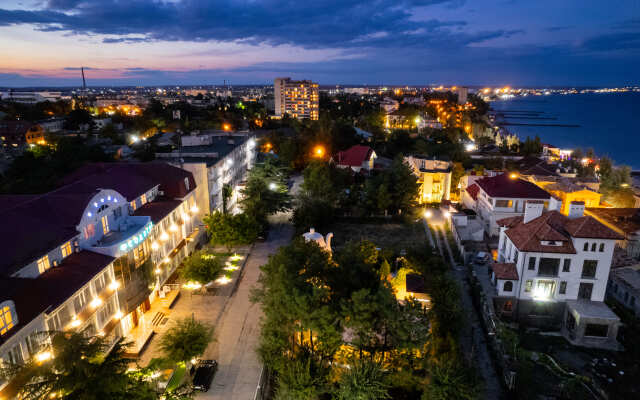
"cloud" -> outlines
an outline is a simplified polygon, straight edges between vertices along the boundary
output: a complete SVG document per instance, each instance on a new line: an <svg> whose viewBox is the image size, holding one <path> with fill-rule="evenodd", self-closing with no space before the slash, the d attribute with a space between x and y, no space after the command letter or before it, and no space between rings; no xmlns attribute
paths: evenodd
<svg viewBox="0 0 640 400"><path fill-rule="evenodd" d="M103 34L103 43L128 43L150 41L212 41L275 45L287 44L308 48L334 48L371 46L388 47L399 45L408 46L442 45L461 46L506 34L500 29L476 34L459 32L455 29L467 24L463 21L442 21L435 19L424 21L411 20L413 8L437 5L461 7L461 0L372 0L364 2L359 0L330 0L307 2L302 7L300 1L286 0L266 0L259 2L244 0L227 1L185 0L178 2L147 0L49 0L46 8L38 10L0 10L0 25L33 24L42 31L66 31L78 34Z"/></svg>

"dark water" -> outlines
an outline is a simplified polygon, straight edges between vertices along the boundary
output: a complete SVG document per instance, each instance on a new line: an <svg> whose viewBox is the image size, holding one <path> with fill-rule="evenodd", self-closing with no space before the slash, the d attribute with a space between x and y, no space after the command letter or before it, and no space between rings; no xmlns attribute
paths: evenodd
<svg viewBox="0 0 640 400"><path fill-rule="evenodd" d="M597 93L564 95L530 96L492 102L491 107L496 110L540 112L535 114L515 113L506 118L506 122L519 123L579 125L579 127L518 126L512 125L504 126L511 132L516 134L523 140L528 136L533 137L538 134L542 141L564 149L583 148L581 149L593 148L598 156L606 155L610 157L618 164L629 165L635 170L640 170L640 92L627 92L625 93ZM517 118L525 115L536 119Z"/></svg>

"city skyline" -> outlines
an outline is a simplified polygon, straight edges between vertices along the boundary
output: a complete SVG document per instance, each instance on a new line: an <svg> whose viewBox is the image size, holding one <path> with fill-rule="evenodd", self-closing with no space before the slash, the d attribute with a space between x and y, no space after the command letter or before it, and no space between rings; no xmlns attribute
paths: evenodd
<svg viewBox="0 0 640 400"><path fill-rule="evenodd" d="M438 84L540 86L617 86L637 84L640 78L640 18L640 4L632 0L624 1L616 8L598 2L586 7L579 1L526 3L521 1L494 0L481 4L457 0L431 0L318 2L300 9L287 2L271 0L262 2L231 1L220 4L196 0L176 0L160 2L144 0L90 2L79 0L9 0L0 5L0 47L6 56L0 61L0 86L79 86L80 66L84 66L90 86L129 85L166 85L219 84L226 80L236 84L269 84L277 76L290 76L294 79L311 79L321 84L414 85Z"/></svg>

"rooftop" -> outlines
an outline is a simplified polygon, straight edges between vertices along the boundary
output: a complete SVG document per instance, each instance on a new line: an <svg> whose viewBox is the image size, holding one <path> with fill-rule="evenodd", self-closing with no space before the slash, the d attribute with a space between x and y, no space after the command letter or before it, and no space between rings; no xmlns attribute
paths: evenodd
<svg viewBox="0 0 640 400"><path fill-rule="evenodd" d="M610 225L615 227L626 234L631 234L640 231L640 208L590 208L585 209L588 213Z"/></svg>
<svg viewBox="0 0 640 400"><path fill-rule="evenodd" d="M557 211L549 211L525 224L522 216L510 217L498 221L498 225L508 227L505 233L520 251L556 253L575 254L576 250L573 246L571 238L588 238L618 240L623 239L619 234L589 216L570 218ZM543 245L542 241L560 242L560 245Z"/></svg>
<svg viewBox="0 0 640 400"><path fill-rule="evenodd" d="M358 167L363 165L362 164L370 159L374 153L373 149L370 146L356 145L344 151L338 152L335 160L338 165L342 165Z"/></svg>
<svg viewBox="0 0 640 400"><path fill-rule="evenodd" d="M566 303L569 310L575 310L579 314L581 318L592 318L614 320L619 320L619 318L606 304L602 302L590 301L585 301L567 300Z"/></svg>
<svg viewBox="0 0 640 400"><path fill-rule="evenodd" d="M493 263L492 266L493 271L497 279L508 280L519 280L518 274L514 263Z"/></svg>
<svg viewBox="0 0 640 400"><path fill-rule="evenodd" d="M544 199L546 200L550 198L550 194L531 182L518 178L513 178L508 174L503 174L492 177L487 177L477 180L475 183L491 197L504 198Z"/></svg>
<svg viewBox="0 0 640 400"><path fill-rule="evenodd" d="M636 295L640 295L640 265L633 266L625 267L614 269L611 272L617 280L621 281L634 291Z"/></svg>

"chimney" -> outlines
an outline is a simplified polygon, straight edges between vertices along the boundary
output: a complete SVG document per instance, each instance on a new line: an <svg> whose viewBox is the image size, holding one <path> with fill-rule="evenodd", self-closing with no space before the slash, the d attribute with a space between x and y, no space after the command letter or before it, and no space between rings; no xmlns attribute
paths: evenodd
<svg viewBox="0 0 640 400"><path fill-rule="evenodd" d="M582 217L584 214L585 207L585 203L582 201L572 201L569 206L568 214L568 218L573 219Z"/></svg>
<svg viewBox="0 0 640 400"><path fill-rule="evenodd" d="M562 201L553 196L550 197L550 198L548 210L551 211L560 211L562 206Z"/></svg>
<svg viewBox="0 0 640 400"><path fill-rule="evenodd" d="M539 200L530 200L526 202L525 207L523 223L527 223L541 216L544 208L544 202Z"/></svg>

